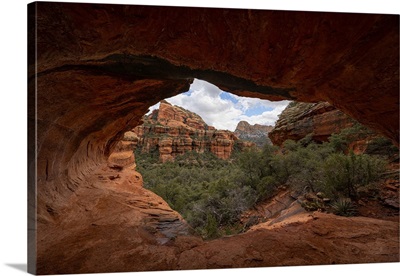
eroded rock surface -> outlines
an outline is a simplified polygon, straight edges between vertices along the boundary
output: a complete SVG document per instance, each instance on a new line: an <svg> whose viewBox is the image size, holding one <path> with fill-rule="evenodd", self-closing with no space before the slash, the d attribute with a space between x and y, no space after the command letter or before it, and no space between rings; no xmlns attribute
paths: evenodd
<svg viewBox="0 0 400 276"><path fill-rule="evenodd" d="M393 235L399 229L396 222L385 221L368 218L347 218L321 213L301 213L293 216L283 222L268 225L268 223L258 225L258 227L243 234L209 242L182 253L178 263L181 268L229 268L238 266L243 267L275 266L288 265L335 264L347 263L350 259L352 263L369 262L381 262L385 260L395 262L399 261L398 238Z"/></svg>
<svg viewBox="0 0 400 276"><path fill-rule="evenodd" d="M91 185L79 187L69 199L64 208L54 209L48 206L46 212L38 218L38 261L37 265L38 273L42 274L129 271L146 270L156 270L161 267L168 266L176 251L173 247L162 246L180 237L190 237L190 227L180 215L169 207L167 203L160 197L144 188L142 176L136 171L132 150L127 150L131 145L132 141L122 140L117 143L116 151L111 153L108 164L100 166L85 180Z"/></svg>
<svg viewBox="0 0 400 276"><path fill-rule="evenodd" d="M251 209L244 212L241 216L241 223L247 226L250 226L268 220L277 216L284 210L288 209L291 205L297 199L297 195L290 190L286 187L280 187L277 193L273 197L263 201L257 204Z"/></svg>
<svg viewBox="0 0 400 276"><path fill-rule="evenodd" d="M314 103L309 103L292 102L281 114L274 128L268 134L273 144L280 146L288 139L298 141L305 138L304 142L307 143L313 141L317 143L328 142L331 135L343 132L342 137L347 140L347 149L342 149L348 152L352 151L356 154L360 154L364 153L369 154L385 156L394 164L398 164L398 148L387 139L374 130L361 125L356 121L350 117L326 102Z"/></svg>
<svg viewBox="0 0 400 276"><path fill-rule="evenodd" d="M364 123L379 130L397 142L399 126L398 118L399 36L399 15L387 15L277 11L164 7L59 3L37 3L38 35L38 73L42 76L62 72L77 72L86 75L97 74L130 77L174 79L182 80L188 77L195 77L209 81L227 90L243 95L274 99L296 99L300 101L327 101ZM160 97L156 93L151 96L160 100L166 96Z"/></svg>
<svg viewBox="0 0 400 276"><path fill-rule="evenodd" d="M343 264L350 263L399 262L398 242L398 222L386 221L362 217L346 218L322 213L295 213L281 222L260 224L246 233L207 242L192 236L180 236L175 240L161 245L154 237L151 230L144 227L126 227L128 225L109 224L103 225L101 221L70 233L59 239L59 243L54 244L48 249L47 260L39 261L40 272L55 273L73 273L156 270L223 268L275 266L290 265Z"/></svg>
<svg viewBox="0 0 400 276"><path fill-rule="evenodd" d="M346 128L354 125L355 121L347 115L328 103L324 102L316 103L306 103L296 102L288 106L281 114L274 128L268 134L273 144L281 146L284 141L288 139L297 141L311 134L311 139L317 142L327 142L329 137L333 134L337 133Z"/></svg>
<svg viewBox="0 0 400 276"><path fill-rule="evenodd" d="M150 115L144 117L144 121L142 125L136 127L133 131L137 138L136 146L139 147L141 152L159 154L159 159L161 162L172 161L179 155L192 151L203 153L207 151L212 153L220 159L229 159L236 145L238 150L242 150L254 146L254 143L239 140L233 132L226 130L217 130L213 127L207 125L199 115L184 109L178 106L174 106L165 101L161 101L159 109L154 110Z"/></svg>

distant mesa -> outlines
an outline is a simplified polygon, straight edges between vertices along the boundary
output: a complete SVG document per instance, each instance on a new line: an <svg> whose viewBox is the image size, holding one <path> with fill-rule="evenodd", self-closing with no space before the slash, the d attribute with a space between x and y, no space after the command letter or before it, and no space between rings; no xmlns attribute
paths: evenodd
<svg viewBox="0 0 400 276"><path fill-rule="evenodd" d="M266 144L272 144L271 141L268 136L268 133L271 132L274 127L269 125L263 125L257 124L251 125L246 121L240 121L237 126L234 132L237 137L243 140L245 140L250 141L255 143L257 147L261 148Z"/></svg>

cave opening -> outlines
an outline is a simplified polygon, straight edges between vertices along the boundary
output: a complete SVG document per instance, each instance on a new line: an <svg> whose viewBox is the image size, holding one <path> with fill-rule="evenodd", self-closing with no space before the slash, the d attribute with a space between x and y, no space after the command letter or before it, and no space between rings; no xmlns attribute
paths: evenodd
<svg viewBox="0 0 400 276"><path fill-rule="evenodd" d="M226 176L238 174L238 162L241 152L253 153L261 151L265 144L272 144L268 136L280 114L290 102L286 100L275 102L254 98L242 97L226 92L206 81L194 79L188 91L163 100L151 107L142 120L142 124L124 134L124 140L133 141L136 169L143 177L144 187L154 192L165 200L171 208L179 212L188 223L193 231L204 238L216 238L224 235L238 233L248 226L247 219L245 223L240 221L241 214L259 201L254 185L244 184L243 175L241 181L234 181Z"/></svg>
<svg viewBox="0 0 400 276"><path fill-rule="evenodd" d="M241 97L228 93L205 81L195 79L188 91L153 105L143 117L143 123L125 134L123 138L133 146L135 170L142 175L144 187L158 195L184 219L178 223L162 223L162 231L167 237L160 238L161 243L168 243L178 235L196 234L204 239L212 239L244 232L261 223L276 223L284 212L321 211L354 216L360 211L356 203L364 186L377 187L388 161L393 164L398 160L397 148L388 140L362 125L327 103L306 103L291 101L272 102L258 99ZM334 170L347 166L349 161L355 172L351 175L336 175ZM338 177L356 178L347 189L340 187ZM385 216L394 218L392 211L382 211ZM336 211L345 204L350 206L344 211ZM363 214L371 210L360 208ZM325 181L331 184L320 184ZM274 126L279 118L279 124Z"/></svg>
<svg viewBox="0 0 400 276"><path fill-rule="evenodd" d="M300 208L289 209L271 225L263 225L262 229L213 243L204 243L195 238L182 239L176 232L187 233L187 226L180 215L167 206L164 200L143 187L142 177L134 168L130 141L119 141L124 131L135 127L149 106L163 99L188 90L192 77L208 80L226 90L242 96L312 102L326 101L382 133L398 145L399 133L398 111L399 33L399 15L321 13L138 6L123 6L52 3L33 3L29 9L29 142L29 203L33 212L29 213L30 249L29 271L41 274L262 266L324 264L329 260L336 263L398 261L398 222L382 221L390 217L374 210L368 215L380 220L376 221L361 217L348 220L321 212L300 214ZM310 136L299 145L302 131L317 122L329 122L333 119L315 111L315 116L302 116L303 125L294 120L286 120L288 127L282 126L274 137L281 145L279 155L271 155L272 150L243 160L252 182L263 185L244 185L240 191L223 189L231 182L222 180L210 190L220 191L225 195L209 202L211 206L229 204L234 195L243 193L250 198L254 194L251 189L278 188L276 179L287 179L286 184L298 184L301 191L306 190L303 207L316 211L330 205L338 194L328 194L339 190L352 204L345 200L337 202L337 208L346 207L349 214L354 212L353 203L360 207L388 205L398 214L398 181L384 183L384 195L363 181L365 175L338 175L334 165L345 165L349 168L378 168L377 160L344 153L343 138L351 137L355 131L337 137L335 156L328 159L330 149L309 142ZM289 214L302 215L302 220L281 231L270 231L270 227L285 221ZM211 234L215 233L215 223L221 216L213 217L214 210L202 218ZM228 166L222 165L214 174L234 175ZM286 204L287 190L282 190L276 202ZM298 142L284 143L286 132L293 141L300 138ZM327 127L315 128L320 138ZM363 228L363 235L348 235L352 231L359 232ZM316 194L324 187L327 197ZM346 185L339 185L334 179L343 179ZM377 140L374 145L386 144L385 140ZM194 175L189 167L186 180ZM327 183L339 189L330 189L322 183ZM283 249L270 255L272 248ZM326 171L336 177L326 178ZM317 116L322 120L308 120Z"/></svg>

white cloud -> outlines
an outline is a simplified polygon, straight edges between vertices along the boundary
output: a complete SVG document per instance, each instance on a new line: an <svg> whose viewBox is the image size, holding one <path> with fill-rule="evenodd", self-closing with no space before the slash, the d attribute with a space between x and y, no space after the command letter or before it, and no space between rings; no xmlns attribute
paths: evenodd
<svg viewBox="0 0 400 276"><path fill-rule="evenodd" d="M259 106L261 106L267 108L278 108L283 106L285 107L288 105L289 101L278 101L272 102L274 101L263 100L256 98L241 97L236 95L232 94L233 97L238 100L239 103L241 107L242 108L246 110L252 108Z"/></svg>
<svg viewBox="0 0 400 276"><path fill-rule="evenodd" d="M251 124L274 125L279 115L290 101L273 102L254 98L240 97L232 94L228 97L221 98L222 91L214 85L204 81L195 79L188 92L166 99L171 104L180 106L198 114L203 118L206 123L219 129L226 129L234 131L239 121L243 120L247 121ZM149 109L151 111L159 107L159 103Z"/></svg>
<svg viewBox="0 0 400 276"><path fill-rule="evenodd" d="M278 119L278 117L286 107L288 103L284 104L286 105L281 105L270 111L266 111L259 115L248 116L244 115L240 116L240 120L243 120L248 122L253 125L253 124L270 125L275 125L275 124Z"/></svg>

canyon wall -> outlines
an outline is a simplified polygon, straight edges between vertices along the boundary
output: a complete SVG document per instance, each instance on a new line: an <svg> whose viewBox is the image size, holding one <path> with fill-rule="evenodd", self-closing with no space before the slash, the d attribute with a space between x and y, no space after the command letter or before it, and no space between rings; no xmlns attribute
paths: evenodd
<svg viewBox="0 0 400 276"><path fill-rule="evenodd" d="M353 126L355 122L353 119L328 103L324 102L316 103L310 103L292 102L281 114L272 131L268 134L273 144L281 146L285 140L289 139L297 141L309 135L311 135L312 140L319 142L327 142L331 134L338 133L343 129Z"/></svg>
<svg viewBox="0 0 400 276"><path fill-rule="evenodd" d="M317 143L328 142L331 135L340 133L344 131L340 137L347 140L346 151L352 151L357 154L364 153L385 156L394 162L398 162L398 148L393 145L389 140L376 131L361 125L356 121L350 117L326 102L314 103L308 103L292 102L281 114L273 130L269 132L269 136L273 144L280 146L288 139L298 141L306 137Z"/></svg>
<svg viewBox="0 0 400 276"><path fill-rule="evenodd" d="M236 145L236 150L244 150L255 145L250 142L242 141L235 136L235 134L227 130L217 130L213 127L206 124L200 116L194 113L177 106L173 106L164 100L160 102L160 107L152 112L150 115L144 117L142 125L136 127L133 131L136 141L136 145L142 153L150 153L154 152L159 155L160 162L173 161L176 156L184 154L186 152L194 151L199 153L210 152L221 159L229 159Z"/></svg>

